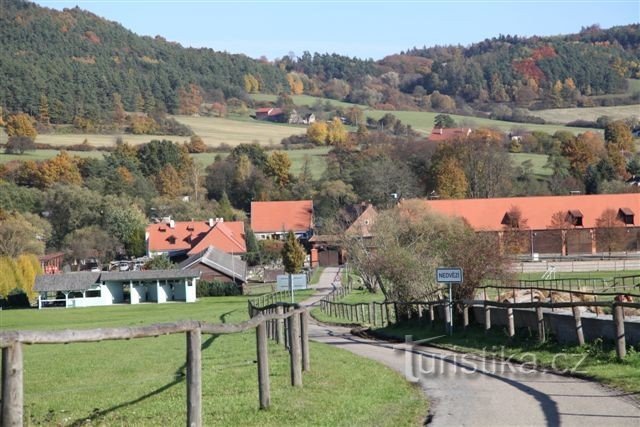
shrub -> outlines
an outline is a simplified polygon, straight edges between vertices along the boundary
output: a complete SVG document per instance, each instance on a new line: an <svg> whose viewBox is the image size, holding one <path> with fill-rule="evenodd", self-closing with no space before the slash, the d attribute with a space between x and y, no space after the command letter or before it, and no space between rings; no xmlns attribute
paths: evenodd
<svg viewBox="0 0 640 427"><path fill-rule="evenodd" d="M196 289L196 297L221 296L237 296L242 294L242 290L240 286L232 282L208 281L204 281L202 280L198 282Z"/></svg>

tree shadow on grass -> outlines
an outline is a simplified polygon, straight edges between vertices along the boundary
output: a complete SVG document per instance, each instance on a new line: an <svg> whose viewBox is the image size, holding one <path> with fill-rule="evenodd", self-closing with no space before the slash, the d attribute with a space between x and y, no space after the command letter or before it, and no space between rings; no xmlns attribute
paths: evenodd
<svg viewBox="0 0 640 427"><path fill-rule="evenodd" d="M95 408L88 416L74 421L68 426L75 427L85 426L88 422L92 423L101 419L111 413L127 407L141 402L147 399L160 394L178 384L183 383L186 377L186 362L174 372L175 379L168 383L148 393L133 400L121 403L111 407L102 410ZM220 338L220 334L211 334L201 345L201 349L204 350L210 347L219 336ZM227 323L227 317L238 310L233 310L222 314L219 317L220 322L224 324ZM185 404L185 412L186 410L186 402Z"/></svg>

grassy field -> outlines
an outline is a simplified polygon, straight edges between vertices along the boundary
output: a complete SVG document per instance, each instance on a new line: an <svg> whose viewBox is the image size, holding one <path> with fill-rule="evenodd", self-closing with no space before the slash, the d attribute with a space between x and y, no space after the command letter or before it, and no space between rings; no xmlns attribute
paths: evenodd
<svg viewBox="0 0 640 427"><path fill-rule="evenodd" d="M623 106L600 107L580 108L569 108L553 109L532 111L531 114L542 118L546 121L551 123L564 124L577 120L587 120L594 121L599 117L604 116L608 116L614 119L625 119L631 117L640 118L640 105L627 105Z"/></svg>
<svg viewBox="0 0 640 427"><path fill-rule="evenodd" d="M203 424L231 426L332 425L418 425L427 413L427 405L420 390L408 383L398 374L376 363L322 344L311 343L311 371L303 375L304 389L290 387L288 353L282 348L270 342L269 353L272 407L267 411L258 411L255 333L248 333L203 337ZM37 345L24 347L25 365L25 425L97 425L176 426L185 424L185 339L182 334L155 338L66 345ZM104 307L80 309L6 310L0 312L1 330L24 329L53 329L140 325L184 319L195 319L213 322L236 322L246 319L246 297L203 298L195 304L172 304Z"/></svg>
<svg viewBox="0 0 640 427"><path fill-rule="evenodd" d="M21 155L15 154L6 154L0 149L0 164L7 163L14 160L23 161L40 161L49 159L59 154L60 150L42 150L28 151ZM88 151L84 152L69 152L72 156L76 155L80 157L101 158L105 152L99 151Z"/></svg>
<svg viewBox="0 0 640 427"><path fill-rule="evenodd" d="M356 106L362 109L370 109L367 105L356 104L325 98L306 95L293 95L291 97L295 105L300 106L306 106L311 107L319 101L323 104L327 103L336 108L351 108ZM261 101L276 102L277 98L277 95L267 94L252 94L250 97L257 101Z"/></svg>
<svg viewBox="0 0 640 427"><path fill-rule="evenodd" d="M505 331L495 328L488 333L479 325L472 325L468 331L455 331L452 336L443 335L444 325L436 325L433 330L428 327L413 325L394 325L376 330L403 339L407 335L412 335L414 340L440 336L433 344L464 352L486 354L506 357L515 362L521 360L530 363L534 360L539 367L553 367L558 370L571 370L583 357L584 359L577 370L581 375L589 377L607 385L632 393L640 393L640 352L630 350L624 362L618 362L612 343L598 341L581 347L558 344L551 340L543 344L537 343L537 337L526 331L518 331L515 338L510 341L506 339ZM559 353L563 357L556 357Z"/></svg>
<svg viewBox="0 0 640 427"><path fill-rule="evenodd" d="M303 168L305 160L308 157L310 161L310 168L313 177L317 179L325 172L327 166L326 157L330 149L329 147L316 147L318 148L294 150L284 150L289 157L292 163L291 168L291 172L295 175L299 174ZM204 166L207 166L212 163L218 154L225 156L229 153L203 153L199 154L194 154L191 156ZM0 154L0 163L2 158Z"/></svg>
<svg viewBox="0 0 640 427"><path fill-rule="evenodd" d="M385 298L383 292L372 293L364 289L357 289L357 288L337 302L352 304L361 303L382 302ZM319 307L312 309L311 313L314 318L322 322L327 322L339 324L350 324L352 323L343 318L333 317L321 311Z"/></svg>
<svg viewBox="0 0 640 427"><path fill-rule="evenodd" d="M208 146L217 146L224 144L234 146L244 143L257 142L262 145L280 145L281 140L292 135L305 133L307 127L273 123L260 122L247 117L243 118L237 117L233 119L208 117L174 116L176 120L191 127L195 134L200 135ZM155 139L167 139L176 142L188 141L190 137L170 135L142 135L120 134L107 135L95 134L39 134L36 139L37 143L49 144L58 147L80 144L86 139L90 144L98 147L114 145L118 137L131 144L136 145L148 142ZM6 142L8 136L1 130L0 143Z"/></svg>
<svg viewBox="0 0 640 427"><path fill-rule="evenodd" d="M530 160L533 164L533 172L534 174L542 177L547 176L552 176L553 170L549 168L545 168L548 158L547 154L520 153L510 153L510 157L511 157L515 166L522 165L525 161Z"/></svg>
<svg viewBox="0 0 640 427"><path fill-rule="evenodd" d="M196 134L202 137L205 143L210 146L217 146L224 144L235 146L244 143L248 143L257 142L261 145L275 145L279 146L282 139L295 134L302 134L306 132L306 126L298 126L257 121L247 118L240 120L220 118L205 117L175 116L175 119L191 127Z"/></svg>
<svg viewBox="0 0 640 427"><path fill-rule="evenodd" d="M581 133L589 129L583 128L568 128L561 125L551 124L540 125L509 122L482 118L456 115L452 113L451 117L461 126L478 127L486 127L495 128L505 132L511 131L513 129L526 129L532 131L536 130L552 133L558 130L567 130L576 133ZM363 109L365 115L377 119L381 118L385 113L392 113L397 117L405 124L411 125L413 129L424 134L430 134L433 127L435 116L441 113L433 112L403 111L390 111L376 110L364 105L357 105L359 107ZM313 97L306 95L295 95L291 97L296 105L305 105L309 106L314 104L319 100L323 103L328 102L337 107L341 107L345 108L352 107L357 104L353 104L324 98ZM251 96L256 100L267 101L276 101L277 95L259 94L255 94Z"/></svg>

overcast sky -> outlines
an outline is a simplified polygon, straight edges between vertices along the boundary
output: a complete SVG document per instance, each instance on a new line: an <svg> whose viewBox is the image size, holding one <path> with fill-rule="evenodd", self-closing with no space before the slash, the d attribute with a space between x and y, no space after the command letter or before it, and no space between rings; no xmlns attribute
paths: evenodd
<svg viewBox="0 0 640 427"><path fill-rule="evenodd" d="M465 45L503 34L528 36L533 35L552 35L577 32L584 26L598 24L603 28L640 22L640 0L610 0L606 1L570 0L491 0L439 0L376 1L248 0L93 0L83 1L37 0L37 4L57 9L81 7L109 20L116 21L138 34L151 36L160 35L185 46L206 47L233 53L243 53L255 58L263 55L271 59L293 52L298 55L305 51L337 53L345 55L376 59L414 47L453 44Z"/></svg>

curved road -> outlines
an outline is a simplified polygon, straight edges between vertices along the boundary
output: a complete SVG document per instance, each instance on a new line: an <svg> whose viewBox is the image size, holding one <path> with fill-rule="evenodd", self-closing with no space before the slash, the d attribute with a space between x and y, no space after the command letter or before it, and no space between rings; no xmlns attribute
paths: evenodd
<svg viewBox="0 0 640 427"><path fill-rule="evenodd" d="M343 348L358 355L378 361L402 373L411 381L418 382L431 402L431 426L488 426L575 425L584 426L591 425L640 426L640 406L633 396L607 389L593 382L549 373L534 371L525 366L492 360L429 347L413 347L408 344L394 344L382 341L366 339L352 335L348 328L332 326L311 322L310 327L310 339ZM338 268L326 268L321 276L316 295L303 303L312 306L331 290Z"/></svg>

